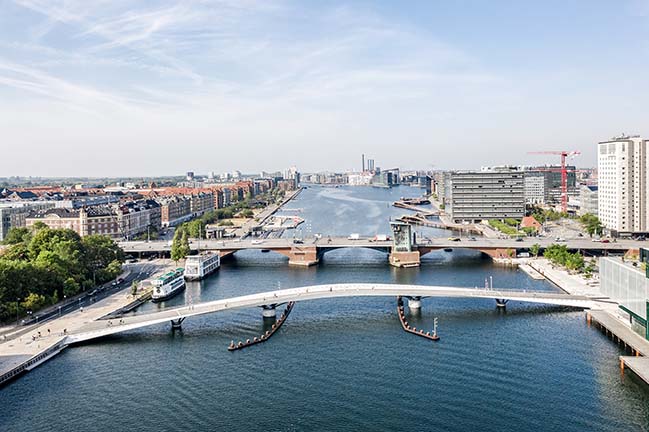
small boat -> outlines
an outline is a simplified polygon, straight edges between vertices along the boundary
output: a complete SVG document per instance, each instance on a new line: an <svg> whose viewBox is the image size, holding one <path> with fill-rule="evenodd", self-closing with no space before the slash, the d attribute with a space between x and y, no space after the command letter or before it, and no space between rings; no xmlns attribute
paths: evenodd
<svg viewBox="0 0 649 432"><path fill-rule="evenodd" d="M451 248L444 248L444 250L443 248L444 252L451 252L454 250Z"/></svg>
<svg viewBox="0 0 649 432"><path fill-rule="evenodd" d="M268 249L262 249L261 252L263 253L267 253L271 251Z"/></svg>

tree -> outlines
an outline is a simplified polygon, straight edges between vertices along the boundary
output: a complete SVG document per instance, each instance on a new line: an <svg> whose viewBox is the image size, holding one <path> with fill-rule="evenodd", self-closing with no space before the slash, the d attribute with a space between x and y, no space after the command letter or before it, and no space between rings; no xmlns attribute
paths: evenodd
<svg viewBox="0 0 649 432"><path fill-rule="evenodd" d="M580 216L580 221L585 230L591 238L594 234L601 235L603 231L603 226L601 222L598 217L592 214L588 213Z"/></svg>
<svg viewBox="0 0 649 432"><path fill-rule="evenodd" d="M534 244L530 247L529 251L534 257L538 257L541 248L539 244Z"/></svg>
<svg viewBox="0 0 649 432"><path fill-rule="evenodd" d="M187 231L184 229L178 229L175 233L172 243L171 250L171 258L175 261L177 261L184 258L190 253L190 249Z"/></svg>
<svg viewBox="0 0 649 432"><path fill-rule="evenodd" d="M40 294L30 293L20 305L26 310L31 310L35 311L40 309L48 304L47 298Z"/></svg>
<svg viewBox="0 0 649 432"><path fill-rule="evenodd" d="M28 242L31 236L31 232L28 228L20 227L12 227L8 232L4 240L4 244L9 245L14 245Z"/></svg>

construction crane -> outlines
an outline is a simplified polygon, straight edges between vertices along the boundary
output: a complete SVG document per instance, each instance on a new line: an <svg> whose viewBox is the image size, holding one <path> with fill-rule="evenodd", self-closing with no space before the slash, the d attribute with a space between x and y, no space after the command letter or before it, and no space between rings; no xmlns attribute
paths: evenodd
<svg viewBox="0 0 649 432"><path fill-rule="evenodd" d="M560 170L561 174L561 204L562 212L567 213L568 191L567 179L566 158L570 157L582 154L578 151L538 151L536 152L528 152L528 154L546 154L561 155L561 166Z"/></svg>

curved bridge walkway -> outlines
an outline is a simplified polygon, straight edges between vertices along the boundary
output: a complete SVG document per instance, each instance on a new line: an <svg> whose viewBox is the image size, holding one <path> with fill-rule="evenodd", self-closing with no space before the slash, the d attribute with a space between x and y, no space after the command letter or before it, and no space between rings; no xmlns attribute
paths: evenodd
<svg viewBox="0 0 649 432"><path fill-rule="evenodd" d="M365 296L475 298L506 300L566 306L582 308L592 308L602 298L596 298L548 292L542 292L484 289L458 288L439 286L358 283L356 284L332 284L302 287L265 292L168 309L157 312L124 317L118 323L114 318L109 325L108 320L98 320L89 323L78 331L67 336L66 343L72 344L126 331L167 322L171 322L177 326L186 318L229 310L298 301L312 300L328 298Z"/></svg>

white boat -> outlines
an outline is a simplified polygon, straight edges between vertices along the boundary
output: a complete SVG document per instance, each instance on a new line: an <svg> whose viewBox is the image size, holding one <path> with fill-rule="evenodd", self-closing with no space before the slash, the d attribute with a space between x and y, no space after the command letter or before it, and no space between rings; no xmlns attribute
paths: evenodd
<svg viewBox="0 0 649 432"><path fill-rule="evenodd" d="M185 283L183 275L184 271L181 267L164 274L156 279L152 280L153 289L152 298L152 302L158 302L172 297L182 291L185 287Z"/></svg>
<svg viewBox="0 0 649 432"><path fill-rule="evenodd" d="M198 255L189 256L186 258L184 276L185 280L201 280L217 270L220 266L220 255L217 253L206 252L208 253L202 253Z"/></svg>

